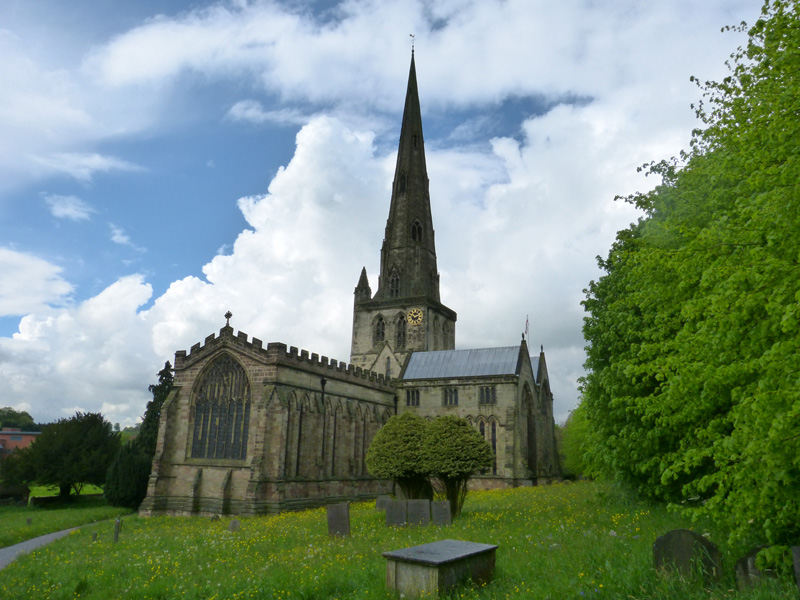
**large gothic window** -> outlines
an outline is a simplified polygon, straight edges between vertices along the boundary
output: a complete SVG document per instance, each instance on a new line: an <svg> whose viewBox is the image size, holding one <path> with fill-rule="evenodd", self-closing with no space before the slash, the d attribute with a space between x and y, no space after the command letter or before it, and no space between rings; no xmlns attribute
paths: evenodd
<svg viewBox="0 0 800 600"><path fill-rule="evenodd" d="M404 349L406 345L406 319L405 315L401 314L397 316L396 333L396 349Z"/></svg>
<svg viewBox="0 0 800 600"><path fill-rule="evenodd" d="M375 322L374 335L374 340L375 344L379 344L385 340L385 331L386 325L383 316L379 315L378 316Z"/></svg>
<svg viewBox="0 0 800 600"><path fill-rule="evenodd" d="M195 384L193 392L193 431L191 451L191 458L222 459L242 460L246 458L251 402L251 392L248 378L242 365L229 354L223 354L210 364Z"/></svg>
<svg viewBox="0 0 800 600"><path fill-rule="evenodd" d="M393 271L390 277L389 286L389 296L393 298L400 296L400 277L397 271Z"/></svg>

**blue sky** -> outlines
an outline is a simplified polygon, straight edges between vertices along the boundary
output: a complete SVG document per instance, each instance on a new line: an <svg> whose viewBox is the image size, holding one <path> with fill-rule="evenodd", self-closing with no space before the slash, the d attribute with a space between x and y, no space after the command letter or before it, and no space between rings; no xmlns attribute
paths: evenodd
<svg viewBox="0 0 800 600"><path fill-rule="evenodd" d="M410 32L414 34L443 302L459 313L455 339L459 348L515 344L530 315L532 347L545 346L560 422L576 404L583 359L581 292L598 274L594 256L605 255L616 231L639 217L631 207L612 199L656 184L635 171L640 164L678 154L696 123L690 106L701 94L688 78L719 79L726 74L724 62L744 38L721 27L757 19L761 3L751 0L565 2L483 0L310 2L186 1L159 2L10 0L0 4L0 376L0 404L26 410L43 422L84 410L102 411L110 421L131 425L142 413L162 363L224 325L223 313L233 311L232 326L266 341L279 341L343 360L349 357L353 288L364 265L375 287L410 55Z"/></svg>

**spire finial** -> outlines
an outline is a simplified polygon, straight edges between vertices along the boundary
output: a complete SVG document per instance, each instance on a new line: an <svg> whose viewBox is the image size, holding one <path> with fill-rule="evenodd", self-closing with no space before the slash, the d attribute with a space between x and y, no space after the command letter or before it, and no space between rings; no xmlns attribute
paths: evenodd
<svg viewBox="0 0 800 600"><path fill-rule="evenodd" d="M231 312L229 311L227 311L224 316L226 319L226 327L230 327L230 318L233 316Z"/></svg>
<svg viewBox="0 0 800 600"><path fill-rule="evenodd" d="M410 36L412 43L412 55L414 54L415 38L415 34L412 33L408 35Z"/></svg>

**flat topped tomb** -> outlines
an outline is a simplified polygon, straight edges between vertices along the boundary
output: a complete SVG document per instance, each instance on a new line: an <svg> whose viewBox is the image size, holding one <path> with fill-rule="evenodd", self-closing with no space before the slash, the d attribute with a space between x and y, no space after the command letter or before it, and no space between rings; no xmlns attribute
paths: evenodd
<svg viewBox="0 0 800 600"><path fill-rule="evenodd" d="M382 554L387 560L387 589L393 589L407 597L444 594L456 586L468 580L480 583L489 581L493 575L495 564L495 552L498 546L457 540L444 540L384 553Z"/></svg>

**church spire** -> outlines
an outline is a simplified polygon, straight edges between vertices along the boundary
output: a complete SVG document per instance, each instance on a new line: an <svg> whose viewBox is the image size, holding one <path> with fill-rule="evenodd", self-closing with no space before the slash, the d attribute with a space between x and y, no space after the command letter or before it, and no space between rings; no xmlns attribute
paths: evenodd
<svg viewBox="0 0 800 600"><path fill-rule="evenodd" d="M439 285L429 193L429 185L425 157L421 115L413 49L412 54L392 192L390 210L381 251L381 265L379 283L376 299L382 299L424 296L439 302Z"/></svg>

